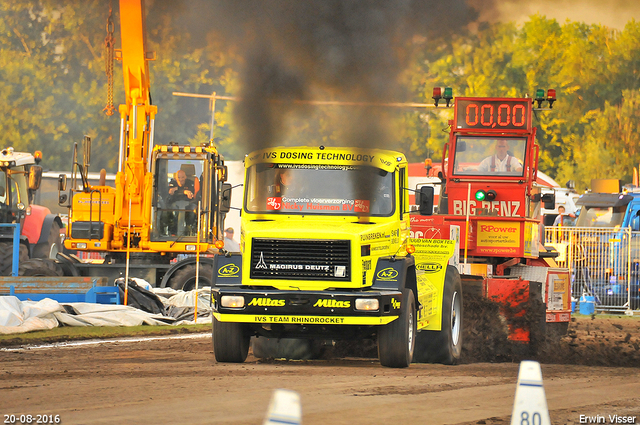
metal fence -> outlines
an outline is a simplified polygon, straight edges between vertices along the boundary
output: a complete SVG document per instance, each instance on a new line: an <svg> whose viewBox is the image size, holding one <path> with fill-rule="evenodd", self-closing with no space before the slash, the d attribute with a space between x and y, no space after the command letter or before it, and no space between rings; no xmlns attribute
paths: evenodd
<svg viewBox="0 0 640 425"><path fill-rule="evenodd" d="M573 297L591 296L595 298L596 310L611 312L629 312L633 310L640 310L640 232L633 232L628 228L609 229L597 228L569 227L546 227L545 232L545 246L555 248L559 254L556 260L559 266L568 268L571 273Z"/></svg>

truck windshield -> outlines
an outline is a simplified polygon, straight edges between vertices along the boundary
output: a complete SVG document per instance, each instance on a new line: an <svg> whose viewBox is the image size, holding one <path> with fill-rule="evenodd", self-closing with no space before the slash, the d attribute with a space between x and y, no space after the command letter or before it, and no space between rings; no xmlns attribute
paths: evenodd
<svg viewBox="0 0 640 425"><path fill-rule="evenodd" d="M584 206L578 218L576 224L577 227L593 227L614 228L621 225L623 220L626 209L626 206L614 207L588 207Z"/></svg>
<svg viewBox="0 0 640 425"><path fill-rule="evenodd" d="M19 202L28 205L28 195L24 167L17 167L6 172L4 170L0 171L0 201L1 203L15 208Z"/></svg>
<svg viewBox="0 0 640 425"><path fill-rule="evenodd" d="M255 213L309 214L352 215L389 216L395 211L394 183L393 174L377 168L371 167L285 164L254 164L247 171L245 201L245 211Z"/></svg>
<svg viewBox="0 0 640 425"><path fill-rule="evenodd" d="M454 167L453 174L458 175L496 175L523 176L523 161L525 160L526 144L527 139L510 137L506 138L459 136L456 140Z"/></svg>

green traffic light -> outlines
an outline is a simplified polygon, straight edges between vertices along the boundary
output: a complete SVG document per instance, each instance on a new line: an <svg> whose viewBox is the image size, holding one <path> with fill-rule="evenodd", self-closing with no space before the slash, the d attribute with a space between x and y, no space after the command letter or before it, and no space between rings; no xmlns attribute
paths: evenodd
<svg viewBox="0 0 640 425"><path fill-rule="evenodd" d="M543 89L537 89L536 92L536 99L544 99L545 97L545 93Z"/></svg>
<svg viewBox="0 0 640 425"><path fill-rule="evenodd" d="M475 193L475 199L479 201L483 201L485 199L486 195L486 193L482 190L480 190Z"/></svg>
<svg viewBox="0 0 640 425"><path fill-rule="evenodd" d="M446 99L447 98L451 99L453 97L452 93L452 89L451 87L447 87L444 89L444 93L443 97Z"/></svg>

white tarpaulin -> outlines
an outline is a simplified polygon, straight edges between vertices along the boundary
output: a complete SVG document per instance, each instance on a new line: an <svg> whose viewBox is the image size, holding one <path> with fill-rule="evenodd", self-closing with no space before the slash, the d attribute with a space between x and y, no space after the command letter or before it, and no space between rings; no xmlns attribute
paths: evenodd
<svg viewBox="0 0 640 425"><path fill-rule="evenodd" d="M0 296L0 334L10 334L27 332L35 330L51 329L58 326L58 322L54 316L55 312L64 311L64 309L58 302L48 298L37 302L29 301L22 302L16 296Z"/></svg>
<svg viewBox="0 0 640 425"><path fill-rule="evenodd" d="M195 290L191 291L176 291L176 293L167 300L167 304L180 307L195 307ZM211 291L211 287L206 287L198 290L198 302L197 306L199 311L206 311L211 312L212 310L210 303Z"/></svg>
<svg viewBox="0 0 640 425"><path fill-rule="evenodd" d="M198 289L198 315L197 322L193 321L195 301L195 291L189 291L185 292L172 290L161 294L165 296L172 295L167 299L161 296L161 301L167 306L166 313L173 309L174 316L150 313L131 306L87 303L59 303L53 299L47 298L37 302L31 301L20 301L16 296L0 296L0 334L10 334L27 332L37 330L51 329L60 326L127 326L150 325L171 325L211 323L210 288Z"/></svg>
<svg viewBox="0 0 640 425"><path fill-rule="evenodd" d="M108 305L88 303L69 303L68 306L73 309L75 314L70 314L66 312L58 312L54 313L54 317L62 324L66 326L128 326L151 325L162 325L171 324L161 319L167 319L161 315L148 313L130 306L118 305Z"/></svg>

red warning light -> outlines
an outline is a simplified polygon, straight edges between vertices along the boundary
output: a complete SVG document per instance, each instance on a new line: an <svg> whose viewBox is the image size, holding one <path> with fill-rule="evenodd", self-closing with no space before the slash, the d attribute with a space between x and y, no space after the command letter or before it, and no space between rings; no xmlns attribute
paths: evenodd
<svg viewBox="0 0 640 425"><path fill-rule="evenodd" d="M433 90L433 95L434 103L435 107L437 107L440 99L442 98L442 89L439 87L434 87Z"/></svg>
<svg viewBox="0 0 640 425"><path fill-rule="evenodd" d="M554 89L548 89L547 92L547 100L549 104L549 107L552 108L554 103L556 99L556 90Z"/></svg>

